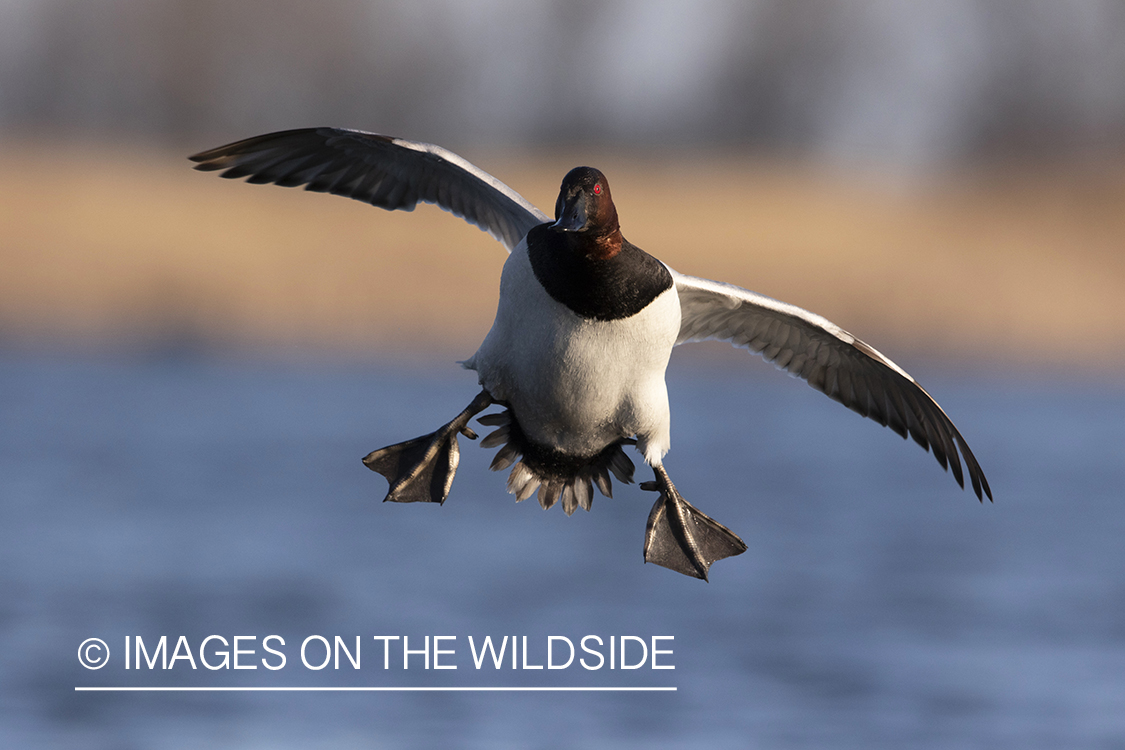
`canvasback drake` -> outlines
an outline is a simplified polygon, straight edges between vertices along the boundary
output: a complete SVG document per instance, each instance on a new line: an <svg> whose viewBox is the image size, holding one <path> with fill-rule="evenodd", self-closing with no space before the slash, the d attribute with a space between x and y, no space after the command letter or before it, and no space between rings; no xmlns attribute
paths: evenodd
<svg viewBox="0 0 1125 750"><path fill-rule="evenodd" d="M433 203L490 233L510 251L501 276L497 315L479 350L461 365L478 373L482 392L450 422L429 435L374 451L362 460L390 483L385 502L445 502L459 461L458 434L477 439L468 421L494 404L505 410L480 417L478 422L499 428L482 441L482 447L500 447L490 468L511 468L506 488L521 501L536 493L545 510L560 501L566 514L591 507L593 486L611 498L611 476L631 484L634 465L621 448L634 444L655 475L639 487L660 493L648 517L643 559L705 581L712 562L746 551L741 538L684 500L662 464L670 445L670 415L664 374L674 345L705 340L724 340L758 354L856 412L913 439L964 485L961 456L978 499L993 496L979 463L946 413L910 375L869 345L820 316L732 285L680 274L623 238L606 176L590 167L577 167L564 176L552 220L509 187L452 152L434 145L348 129L316 128L279 132L243 140L191 156L198 170L223 172L221 176L341 195L389 210L413 210L418 202Z"/></svg>

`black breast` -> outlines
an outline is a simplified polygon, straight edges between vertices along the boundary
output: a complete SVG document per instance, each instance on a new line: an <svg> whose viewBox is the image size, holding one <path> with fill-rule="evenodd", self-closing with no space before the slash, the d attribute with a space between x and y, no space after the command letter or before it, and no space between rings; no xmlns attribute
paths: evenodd
<svg viewBox="0 0 1125 750"><path fill-rule="evenodd" d="M605 321L627 318L637 314L673 284L672 276L663 264L626 240L617 254L607 259L591 258L581 251L583 239L580 234L555 232L544 223L531 229L527 237L529 257L535 276L551 297L583 318Z"/></svg>

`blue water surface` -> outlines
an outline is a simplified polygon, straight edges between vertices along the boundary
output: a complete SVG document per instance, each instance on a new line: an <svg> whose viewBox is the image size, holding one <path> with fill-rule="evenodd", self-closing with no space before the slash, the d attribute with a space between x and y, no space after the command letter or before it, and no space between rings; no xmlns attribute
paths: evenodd
<svg viewBox="0 0 1125 750"><path fill-rule="evenodd" d="M387 484L359 462L369 450L430 431L454 416L476 393L474 376L455 367L180 355L150 357L6 351L0 357L0 746L50 748L708 747L713 748L1125 748L1125 387L1086 381L943 376L923 378L971 443L990 479L997 502L980 504L919 448L768 368L678 362L672 367L673 449L665 463L684 496L744 538L748 552L715 565L708 584L642 562L642 539L653 494L623 486L572 517L506 495L503 476L486 470L491 453L463 439L461 469L445 506L380 504ZM657 661L674 667L540 669L475 667L468 640L506 636L528 640L527 666L544 665L549 636L613 638L667 636ZM248 636L242 662L258 669L210 669L181 658L168 669L125 669L125 638L184 640L194 653L209 635ZM676 692L76 692L76 687L170 687L676 687ZM310 635L361 643L361 665L308 669L300 661L300 644ZM447 636L439 662L457 669L426 669L420 652L402 668L401 637L421 652L426 637ZM105 668L88 671L75 658L80 642L103 638L111 653ZM285 639L286 667L266 670L261 640L272 633ZM389 643L389 670L377 635L401 636ZM318 640L309 646L312 663L326 655Z"/></svg>

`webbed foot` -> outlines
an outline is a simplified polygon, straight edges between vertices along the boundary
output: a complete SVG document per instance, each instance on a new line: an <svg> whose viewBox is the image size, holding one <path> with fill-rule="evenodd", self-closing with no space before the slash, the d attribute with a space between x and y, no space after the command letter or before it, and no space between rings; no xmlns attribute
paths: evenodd
<svg viewBox="0 0 1125 750"><path fill-rule="evenodd" d="M475 440L477 436L468 426L469 420L494 402L488 391L482 391L457 417L433 433L401 443L381 448L367 455L362 461L368 468L383 475L388 481L389 489L384 501L405 502L430 502L443 503L448 496L459 461L458 433Z"/></svg>
<svg viewBox="0 0 1125 750"><path fill-rule="evenodd" d="M689 576L707 580L709 568L714 561L743 553L748 547L738 536L691 505L680 495L662 466L655 466L656 481L641 483L641 489L661 492L652 509L647 524L644 552L645 560Z"/></svg>

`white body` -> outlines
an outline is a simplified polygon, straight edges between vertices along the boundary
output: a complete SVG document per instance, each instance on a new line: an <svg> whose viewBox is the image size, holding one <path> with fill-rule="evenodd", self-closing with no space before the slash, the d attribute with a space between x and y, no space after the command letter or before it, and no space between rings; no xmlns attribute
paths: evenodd
<svg viewBox="0 0 1125 750"><path fill-rule="evenodd" d="M620 438L637 436L638 448L650 465L659 465L670 444L670 417L664 373L680 330L680 302L674 285L636 315L625 319L609 321L586 320L549 296L536 278L527 253L526 237L514 250L503 267L497 316L480 349L463 365L478 372L480 384L497 400L509 404L526 437L534 442L576 456L592 456Z"/></svg>

